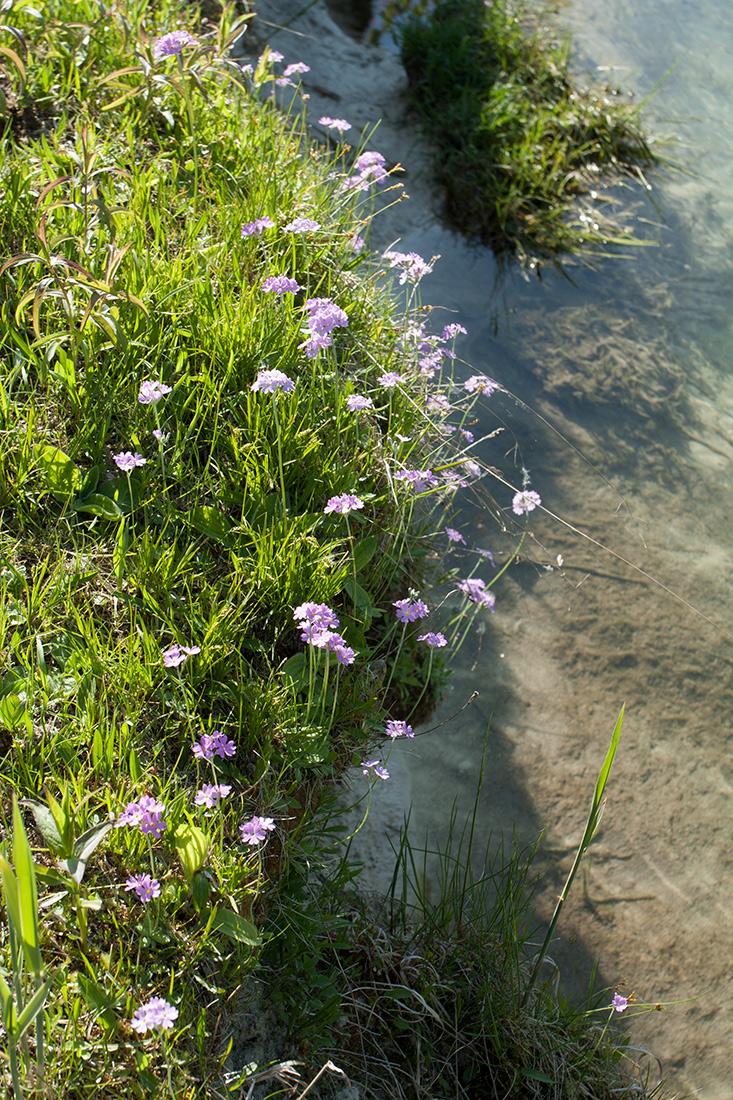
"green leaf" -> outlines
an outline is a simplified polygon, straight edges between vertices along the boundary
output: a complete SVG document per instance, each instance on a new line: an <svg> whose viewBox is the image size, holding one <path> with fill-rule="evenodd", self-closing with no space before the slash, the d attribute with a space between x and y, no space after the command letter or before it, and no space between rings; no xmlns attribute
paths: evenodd
<svg viewBox="0 0 733 1100"><path fill-rule="evenodd" d="M27 1003L18 1018L13 1037L15 1044L21 1042L24 1036L42 1010L46 998L52 984L47 981L42 984L36 991L33 997Z"/></svg>
<svg viewBox="0 0 733 1100"><path fill-rule="evenodd" d="M129 481L125 475L102 482L97 488L97 493L112 500L120 510L119 514L128 513L135 510L139 503L139 496L138 487L134 478ZM130 488L132 488L132 498L130 494Z"/></svg>
<svg viewBox="0 0 733 1100"><path fill-rule="evenodd" d="M283 676L291 680L294 686L298 687L302 685L306 682L307 675L305 654L300 652L295 654L283 663L281 670Z"/></svg>
<svg viewBox="0 0 733 1100"><path fill-rule="evenodd" d="M16 1024L14 1018L14 1006L12 994L4 978L0 975L0 1000L2 1003L2 1017L4 1026L9 1037L12 1037Z"/></svg>
<svg viewBox="0 0 733 1100"><path fill-rule="evenodd" d="M50 489L54 494L69 499L78 493L82 486L83 480L81 472L71 458L59 449L54 447L37 445L34 449L35 458L44 473Z"/></svg>
<svg viewBox="0 0 733 1100"><path fill-rule="evenodd" d="M96 490L98 484L100 471L99 467L95 465L87 472L80 490L80 496L84 497L92 493Z"/></svg>
<svg viewBox="0 0 733 1100"><path fill-rule="evenodd" d="M18 884L18 893L20 905L20 936L29 970L37 977L42 974L42 963L39 945L38 900L35 872L30 845L28 841L17 800L13 801L13 854Z"/></svg>
<svg viewBox="0 0 733 1100"><path fill-rule="evenodd" d="M207 837L199 827L190 822L185 822L178 825L173 834L173 842L187 880L190 884L194 874L202 868L208 853L209 846Z"/></svg>
<svg viewBox="0 0 733 1100"><path fill-rule="evenodd" d="M53 812L47 805L29 800L22 800L21 804L26 807L32 812L37 827L47 845L55 854L62 855L70 854L65 850L63 839Z"/></svg>
<svg viewBox="0 0 733 1100"><path fill-rule="evenodd" d="M114 998L105 993L93 979L81 974L78 977L79 986L89 1009L96 1014L96 1018L102 1022L108 1030L116 1029L117 1019L111 1008L114 1003Z"/></svg>
<svg viewBox="0 0 733 1100"><path fill-rule="evenodd" d="M261 945L261 938L255 924L227 909L216 909L214 915L209 923L209 927L224 934L232 941L246 944L255 947Z"/></svg>
<svg viewBox="0 0 733 1100"><path fill-rule="evenodd" d="M74 853L82 861L87 862L89 858L104 838L114 826L114 822L108 821L103 821L87 830L77 838L74 844Z"/></svg>
<svg viewBox="0 0 733 1100"><path fill-rule="evenodd" d="M6 859L0 855L0 874L8 916L17 933L20 934L21 915L18 883L13 869Z"/></svg>
<svg viewBox="0 0 733 1100"><path fill-rule="evenodd" d="M366 626L373 616L374 608L372 600L366 591L355 581L353 577L350 577L345 580L343 587L351 599L355 607L367 620Z"/></svg>
<svg viewBox="0 0 733 1100"><path fill-rule="evenodd" d="M0 724L6 728L12 730L16 728L23 722L26 712L26 703L13 693L10 693L0 698Z"/></svg>
<svg viewBox="0 0 733 1100"><path fill-rule="evenodd" d="M361 572L372 558L377 550L379 543L379 537L372 535L358 541L354 549L353 555L354 567L357 573Z"/></svg>
<svg viewBox="0 0 733 1100"><path fill-rule="evenodd" d="M88 496L74 500L73 507L77 512L86 513L109 520L118 520L124 513L117 503L102 493L92 493Z"/></svg>
<svg viewBox="0 0 733 1100"><path fill-rule="evenodd" d="M216 508L208 506L198 506L190 510L187 517L187 522L196 530L215 541L225 543L232 534L232 526L226 517L221 514Z"/></svg>

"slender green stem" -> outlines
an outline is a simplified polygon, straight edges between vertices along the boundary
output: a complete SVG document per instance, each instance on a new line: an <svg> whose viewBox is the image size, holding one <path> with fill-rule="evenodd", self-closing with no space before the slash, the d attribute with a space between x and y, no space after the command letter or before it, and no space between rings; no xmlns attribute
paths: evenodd
<svg viewBox="0 0 733 1100"><path fill-rule="evenodd" d="M277 408L277 395L274 393L272 398L273 404L273 413L275 425L280 482L283 511L283 519L287 514L285 487L282 454L280 431L280 427Z"/></svg>
<svg viewBox="0 0 733 1100"><path fill-rule="evenodd" d="M199 187L198 176L199 172L198 167L198 148L196 131L194 121L193 108L188 84L183 69L181 54L177 53L177 60L178 68L184 95L188 117L190 134L193 147L194 175L194 199L193 208L195 217L198 212L198 205Z"/></svg>

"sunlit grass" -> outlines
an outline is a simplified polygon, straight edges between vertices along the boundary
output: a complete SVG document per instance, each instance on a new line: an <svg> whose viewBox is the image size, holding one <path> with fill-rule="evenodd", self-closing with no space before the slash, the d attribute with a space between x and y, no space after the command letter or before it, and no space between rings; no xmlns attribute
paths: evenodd
<svg viewBox="0 0 733 1100"><path fill-rule="evenodd" d="M602 192L602 187L653 166L658 160L643 130L639 108L615 89L600 87L585 89L571 76L568 40L558 40L554 29L538 23L537 7L509 0L439 0L423 18L408 17L399 27L402 56L410 80L413 101L437 146L439 156L438 175L446 189L448 215L461 229L490 245L498 256L515 257L533 269L588 244L596 249L621 241L632 243L636 239L617 225L607 204L599 200L578 205L577 197ZM396 0L395 8L414 7Z"/></svg>

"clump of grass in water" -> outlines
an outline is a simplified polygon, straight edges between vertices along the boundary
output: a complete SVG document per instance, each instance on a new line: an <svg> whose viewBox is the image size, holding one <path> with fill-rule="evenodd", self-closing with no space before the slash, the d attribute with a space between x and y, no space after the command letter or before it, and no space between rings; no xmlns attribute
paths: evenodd
<svg viewBox="0 0 733 1100"><path fill-rule="evenodd" d="M377 912L347 893L353 882L353 867L345 858L325 881L319 899L324 912L311 914L312 927L325 929L309 939L309 951L319 958L320 972L330 974L330 1025L339 1020L330 1045L319 1046L329 1029L322 1016L311 1035L319 1058L328 1057L380 1095L389 1080L389 1095L396 1100L442 1095L469 1100L511 1096L524 1100L590 1096L599 1099L658 1096L658 1085L635 1070L636 1051L609 1023L628 1000L607 990L589 993L585 1006L575 1006L557 991L558 969L545 953L556 926L557 913L538 955L534 944L533 863L537 848L487 851L480 874L471 868L488 740L488 733L472 813L462 827L454 807L444 849L437 851L411 842L409 818L395 850L395 868L389 892ZM621 730L619 718L594 792L588 824L575 864L582 858L600 818L603 795ZM289 995L296 1023L306 1007ZM553 977L546 981L541 968L545 960ZM572 873L563 892L563 900L572 882Z"/></svg>
<svg viewBox="0 0 733 1100"><path fill-rule="evenodd" d="M614 228L597 213L573 217L572 200L597 185L600 172L613 181L659 162L642 132L638 108L605 89L580 90L569 74L569 42L555 44L540 31L524 7L500 0L487 5L480 0L440 0L425 20L413 16L397 31L414 102L439 150L439 177L446 189L449 215L463 231L480 237L499 257L515 257L531 268L577 250L584 244L630 243L635 238Z"/></svg>

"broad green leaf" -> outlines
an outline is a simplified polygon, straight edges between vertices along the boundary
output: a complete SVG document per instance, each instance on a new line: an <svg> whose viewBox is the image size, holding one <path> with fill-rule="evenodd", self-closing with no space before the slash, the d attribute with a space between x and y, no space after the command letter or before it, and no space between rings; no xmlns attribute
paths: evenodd
<svg viewBox="0 0 733 1100"><path fill-rule="evenodd" d="M92 493L87 496L74 501L73 507L77 512L86 513L109 520L118 520L123 516L123 512L119 505L102 493Z"/></svg>
<svg viewBox="0 0 733 1100"><path fill-rule="evenodd" d="M34 454L37 462L44 472L49 487L54 494L69 499L79 492L83 483L82 473L70 457L58 448L38 445L34 449Z"/></svg>
<svg viewBox="0 0 733 1100"><path fill-rule="evenodd" d="M226 517L221 514L216 508L208 506L197 506L189 511L187 518L188 523L196 530L215 541L226 542L232 532L232 526Z"/></svg>
<svg viewBox="0 0 733 1100"><path fill-rule="evenodd" d="M35 873L31 850L17 800L13 801L13 854L18 884L18 893L20 905L20 938L25 952L28 968L36 977L42 973L42 963L39 945L38 900Z"/></svg>
<svg viewBox="0 0 733 1100"><path fill-rule="evenodd" d="M37 827L48 847L56 854L63 855L68 854L64 847L64 842L54 814L49 806L30 800L22 800L22 805L30 809L33 815Z"/></svg>
<svg viewBox="0 0 733 1100"><path fill-rule="evenodd" d="M114 502L120 510L119 514L133 512L139 505L139 493L135 478L128 482L127 476L120 476L103 482L97 486L97 493L108 498ZM132 486L132 499L129 493Z"/></svg>
<svg viewBox="0 0 733 1100"><path fill-rule="evenodd" d="M372 535L358 541L354 549L353 555L354 567L357 573L361 572L372 558L377 550L379 543L379 537Z"/></svg>
<svg viewBox="0 0 733 1100"><path fill-rule="evenodd" d="M281 670L284 676L292 681L296 687L305 682L307 675L305 654L302 651L291 656L282 666Z"/></svg>
<svg viewBox="0 0 733 1100"><path fill-rule="evenodd" d="M0 724L6 728L12 730L16 728L23 722L26 712L26 703L13 693L10 693L0 698Z"/></svg>
<svg viewBox="0 0 733 1100"><path fill-rule="evenodd" d="M208 853L209 846L207 837L199 827L190 822L185 822L178 825L173 834L173 842L178 854L186 879L190 883L194 874L202 868Z"/></svg>
<svg viewBox="0 0 733 1100"><path fill-rule="evenodd" d="M84 497L92 493L96 490L98 484L100 471L97 465L91 467L85 476L79 495Z"/></svg>
<svg viewBox="0 0 733 1100"><path fill-rule="evenodd" d="M208 925L225 935L232 941L246 944L254 947L261 945L261 938L257 929L253 923L227 909L217 909Z"/></svg>
<svg viewBox="0 0 733 1100"><path fill-rule="evenodd" d="M101 842L114 826L114 822L108 821L103 821L87 830L78 837L74 844L74 853L81 860L87 862L89 858Z"/></svg>

